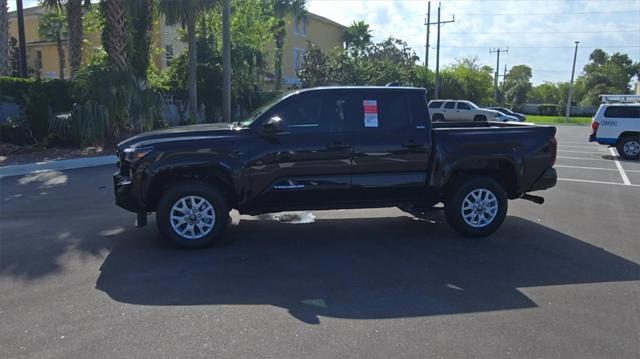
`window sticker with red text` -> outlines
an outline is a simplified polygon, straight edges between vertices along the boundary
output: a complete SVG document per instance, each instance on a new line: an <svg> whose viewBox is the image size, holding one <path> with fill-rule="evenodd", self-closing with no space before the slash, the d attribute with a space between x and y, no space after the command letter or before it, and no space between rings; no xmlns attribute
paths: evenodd
<svg viewBox="0 0 640 359"><path fill-rule="evenodd" d="M364 127L378 127L378 113L377 100L363 100L364 114Z"/></svg>

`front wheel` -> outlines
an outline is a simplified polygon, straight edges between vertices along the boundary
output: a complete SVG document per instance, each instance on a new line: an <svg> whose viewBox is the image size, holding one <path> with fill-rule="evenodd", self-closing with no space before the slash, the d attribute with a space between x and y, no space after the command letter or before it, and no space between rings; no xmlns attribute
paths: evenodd
<svg viewBox="0 0 640 359"><path fill-rule="evenodd" d="M157 205L156 219L158 228L164 237L177 246L188 248L202 248L223 240L225 230L229 221L229 208L224 196L215 188L204 183L196 182L189 182L176 185L170 188L162 197Z"/></svg>
<svg viewBox="0 0 640 359"><path fill-rule="evenodd" d="M476 122L478 122L482 121L486 122L487 120L486 116L482 115L476 115L473 120Z"/></svg>
<svg viewBox="0 0 640 359"><path fill-rule="evenodd" d="M618 152L622 158L630 160L635 160L640 159L640 137L627 136L621 139L618 143L616 147Z"/></svg>
<svg viewBox="0 0 640 359"><path fill-rule="evenodd" d="M507 196L502 186L491 177L470 177L454 182L449 189L445 203L445 216L450 226L462 235L470 237L482 237L491 234L501 226L506 216L508 204Z"/></svg>

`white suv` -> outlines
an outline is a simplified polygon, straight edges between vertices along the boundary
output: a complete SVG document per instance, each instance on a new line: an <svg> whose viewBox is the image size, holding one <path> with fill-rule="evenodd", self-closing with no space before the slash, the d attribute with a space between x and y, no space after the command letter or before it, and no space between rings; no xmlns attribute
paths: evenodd
<svg viewBox="0 0 640 359"><path fill-rule="evenodd" d="M432 121L518 121L520 120L516 117L507 115L495 110L481 108L474 104L473 102L465 100L431 100L428 105Z"/></svg>
<svg viewBox="0 0 640 359"><path fill-rule="evenodd" d="M604 145L615 146L620 156L625 159L631 159L635 160L640 159L640 102L635 103L605 103L601 105L592 120L592 132L589 138L590 142L597 142ZM640 96L637 96L639 101Z"/></svg>

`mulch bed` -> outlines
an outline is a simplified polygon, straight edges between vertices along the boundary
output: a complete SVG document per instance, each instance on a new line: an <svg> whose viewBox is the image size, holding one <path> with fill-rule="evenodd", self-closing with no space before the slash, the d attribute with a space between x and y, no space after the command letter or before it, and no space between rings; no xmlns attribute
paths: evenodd
<svg viewBox="0 0 640 359"><path fill-rule="evenodd" d="M80 148L45 148L37 146L18 146L6 143L0 144L0 167L10 165L30 163L46 161L99 156L115 154L116 148L114 144L107 144L103 146Z"/></svg>

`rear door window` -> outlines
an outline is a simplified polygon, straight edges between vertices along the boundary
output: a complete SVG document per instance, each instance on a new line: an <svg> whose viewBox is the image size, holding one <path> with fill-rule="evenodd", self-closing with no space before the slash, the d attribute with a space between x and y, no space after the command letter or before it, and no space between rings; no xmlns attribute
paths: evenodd
<svg viewBox="0 0 640 359"><path fill-rule="evenodd" d="M469 110L472 108L466 103L462 102L458 102L457 107L457 109L462 110Z"/></svg>
<svg viewBox="0 0 640 359"><path fill-rule="evenodd" d="M609 106L605 111L604 116L608 118L640 118L640 106Z"/></svg>
<svg viewBox="0 0 640 359"><path fill-rule="evenodd" d="M446 102L445 103L444 108L447 109L454 109L455 103L456 102L450 101Z"/></svg>
<svg viewBox="0 0 640 359"><path fill-rule="evenodd" d="M358 98L356 106L354 125L356 130L363 131L379 129L387 130L407 129L413 120L410 114L408 96L398 91L367 91L353 98ZM367 110L365 113L365 106Z"/></svg>

